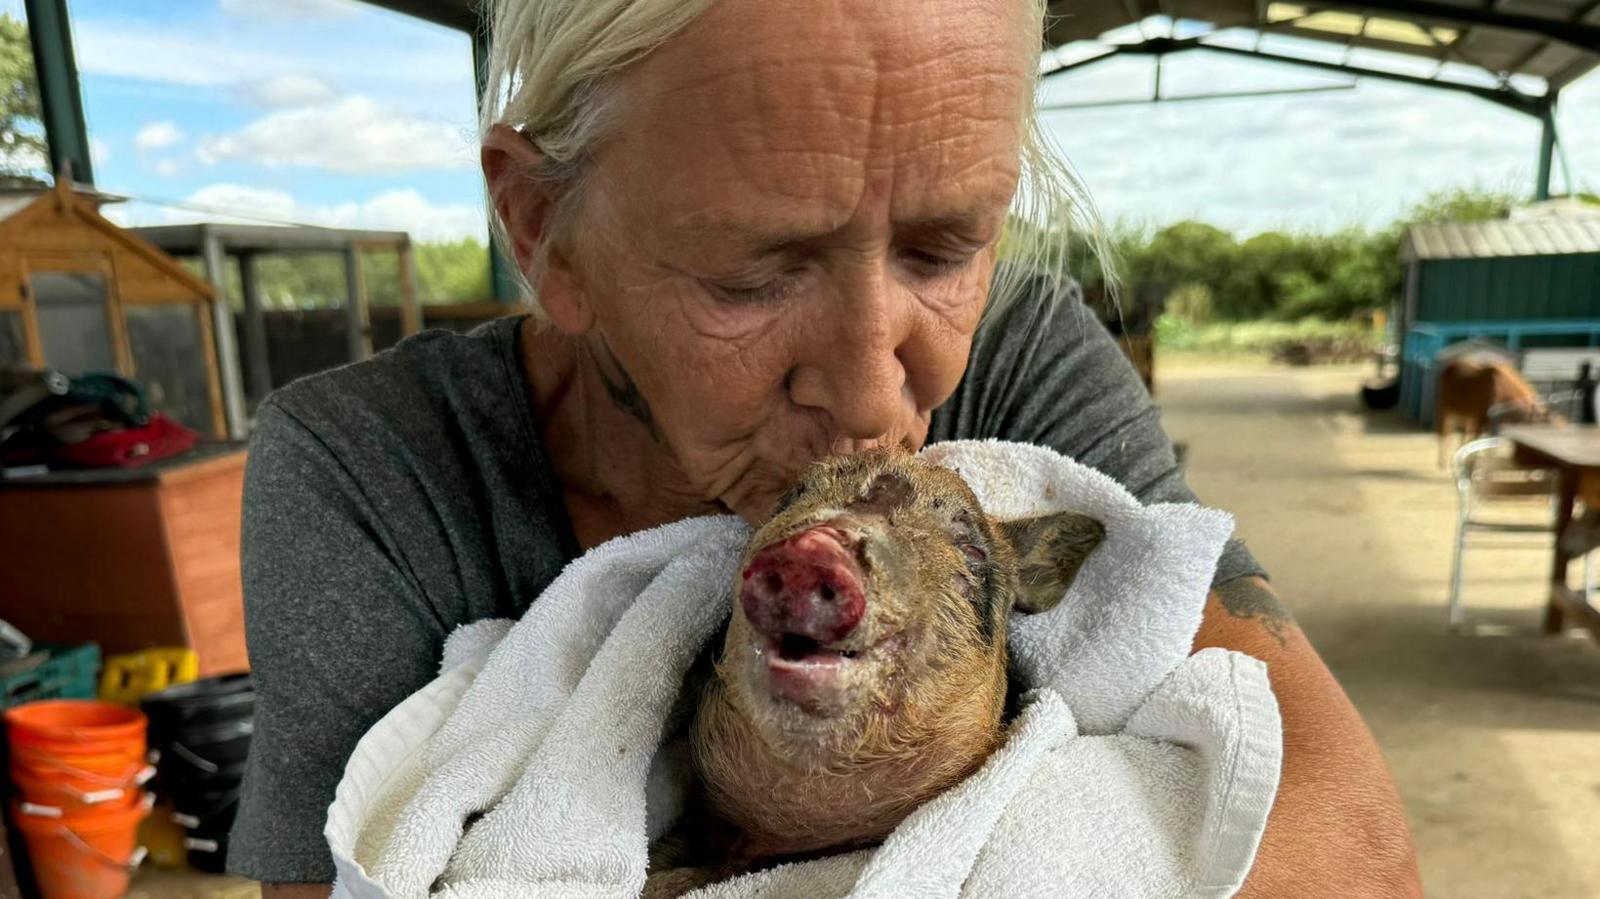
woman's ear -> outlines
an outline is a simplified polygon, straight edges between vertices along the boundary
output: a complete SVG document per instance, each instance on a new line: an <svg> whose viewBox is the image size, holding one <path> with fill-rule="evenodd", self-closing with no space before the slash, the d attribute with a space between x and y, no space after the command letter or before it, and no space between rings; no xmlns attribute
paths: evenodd
<svg viewBox="0 0 1600 899"><path fill-rule="evenodd" d="M1078 513L1065 511L1031 518L995 522L996 530L1014 549L1018 565L1018 593L1015 606L1018 610L1031 613L1048 611L1061 601L1086 559L1104 541L1105 529L1101 522Z"/></svg>
<svg viewBox="0 0 1600 899"><path fill-rule="evenodd" d="M506 124L494 124L482 140L481 160L490 200L504 228L519 268L531 282L533 273L538 270L538 300L553 326L574 337L587 332L593 326L593 315L569 255L554 246L547 246L552 213L557 201L551 186L531 176L544 162L543 154L522 134Z"/></svg>

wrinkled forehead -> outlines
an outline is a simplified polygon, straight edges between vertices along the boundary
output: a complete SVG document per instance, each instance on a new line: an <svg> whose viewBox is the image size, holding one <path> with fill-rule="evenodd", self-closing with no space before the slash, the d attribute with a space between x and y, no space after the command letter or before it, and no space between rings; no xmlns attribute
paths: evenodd
<svg viewBox="0 0 1600 899"><path fill-rule="evenodd" d="M721 0L684 33L659 48L626 75L618 98L620 130L601 155L631 160L634 174L651 178L651 197L677 226L692 227L750 216L756 226L792 201L805 204L819 227L858 207L864 195L877 189L898 218L955 215L976 204L1004 209L1015 184L1026 103L1037 69L1037 28L1029 28L1029 4L1018 0L810 0L798 4L763 0Z"/></svg>

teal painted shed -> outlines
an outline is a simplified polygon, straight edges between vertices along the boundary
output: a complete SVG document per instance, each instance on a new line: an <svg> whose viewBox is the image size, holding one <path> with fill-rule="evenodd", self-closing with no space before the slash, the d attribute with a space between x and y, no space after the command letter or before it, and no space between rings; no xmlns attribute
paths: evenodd
<svg viewBox="0 0 1600 899"><path fill-rule="evenodd" d="M1432 418L1435 355L1452 342L1476 338L1496 341L1515 351L1539 347L1600 347L1600 214L1578 212L1483 222L1418 225L1409 229L1401 245L1401 260L1405 268L1405 288L1399 323L1402 342L1401 409L1412 420L1426 424Z"/></svg>

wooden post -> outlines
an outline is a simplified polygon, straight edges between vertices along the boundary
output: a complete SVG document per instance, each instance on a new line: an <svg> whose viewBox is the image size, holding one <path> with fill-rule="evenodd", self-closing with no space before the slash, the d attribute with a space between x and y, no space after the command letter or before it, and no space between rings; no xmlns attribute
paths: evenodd
<svg viewBox="0 0 1600 899"><path fill-rule="evenodd" d="M422 311L417 292L418 281L415 258L412 246L409 240L399 245L398 251L399 278L401 297L401 310L402 336L410 336L419 332L424 326Z"/></svg>
<svg viewBox="0 0 1600 899"><path fill-rule="evenodd" d="M132 379L137 377L126 327L125 311L121 302L120 283L114 254L106 254L104 263L99 272L105 284L105 306L112 353L118 372L125 377Z"/></svg>
<svg viewBox="0 0 1600 899"><path fill-rule="evenodd" d="M360 249L350 245L344 250L347 294L346 310L348 358L353 362L369 358L372 354L372 347L369 312L364 281L360 264Z"/></svg>
<svg viewBox="0 0 1600 899"><path fill-rule="evenodd" d="M25 259L21 259L19 267L19 273L23 303L21 309L24 333L25 357L32 367L41 369L46 367L42 341L37 312L37 300L31 277L31 271Z"/></svg>
<svg viewBox="0 0 1600 899"><path fill-rule="evenodd" d="M250 252L239 255L244 319L244 342L247 350L248 384L249 399L256 403L263 401L273 388L270 364L270 351L257 268L257 254Z"/></svg>
<svg viewBox="0 0 1600 899"><path fill-rule="evenodd" d="M224 408L222 382L214 337L212 309L216 304L217 300L208 300L195 305L201 348L206 368L208 405L211 413L213 436L224 438L228 436L228 424Z"/></svg>
<svg viewBox="0 0 1600 899"><path fill-rule="evenodd" d="M240 368L231 309L227 299L225 257L220 240L206 229L202 239L202 256L205 273L216 294L216 301L213 306L213 320L218 362L221 369L223 398L229 437L239 439L247 438L249 429L248 410Z"/></svg>

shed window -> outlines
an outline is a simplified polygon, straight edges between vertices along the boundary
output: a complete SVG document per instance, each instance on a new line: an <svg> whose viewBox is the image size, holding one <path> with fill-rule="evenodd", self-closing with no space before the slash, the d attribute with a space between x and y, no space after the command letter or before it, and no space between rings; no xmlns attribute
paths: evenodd
<svg viewBox="0 0 1600 899"><path fill-rule="evenodd" d="M202 337L200 318L196 308L188 303L150 306L124 306L127 333L136 377L146 390L152 405L188 427L205 433L213 428L210 388L206 363L207 349Z"/></svg>
<svg viewBox="0 0 1600 899"><path fill-rule="evenodd" d="M107 287L105 278L100 273L47 271L32 273L29 282L36 305L40 336L46 364L70 375L78 375L90 372L114 372L118 370L107 313Z"/></svg>

